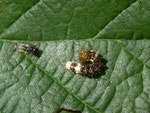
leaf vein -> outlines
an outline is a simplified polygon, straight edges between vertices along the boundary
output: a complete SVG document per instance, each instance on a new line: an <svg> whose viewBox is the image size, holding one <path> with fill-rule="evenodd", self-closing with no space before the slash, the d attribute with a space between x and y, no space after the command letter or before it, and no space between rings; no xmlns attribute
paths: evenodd
<svg viewBox="0 0 150 113"><path fill-rule="evenodd" d="M42 69L35 63L27 56L26 56L37 68L46 74L50 76L48 77L50 77L58 84L64 89L71 95L73 96L81 102L87 106L91 109L92 109L96 112L100 113L101 112L97 110L92 107L86 103L74 94L71 92L70 92L68 88L67 88L61 83L56 79L55 78L51 76L46 72Z"/></svg>
<svg viewBox="0 0 150 113"><path fill-rule="evenodd" d="M93 37L96 38L97 38L98 34L103 30L112 22L113 22L114 19L115 20L123 11L127 9L133 4L137 2L137 0L136 1L130 4L124 9L120 11L117 15L113 17L111 21L110 20L107 24L106 22L106 26L105 24L104 27Z"/></svg>
<svg viewBox="0 0 150 113"><path fill-rule="evenodd" d="M30 7L26 10L25 11L24 13L18 16L18 18L16 18L16 20L9 25L7 26L9 27L5 28L5 30L1 33L0 34L1 36L4 32L5 34L5 31L18 21L22 16L24 16L25 13L29 11L32 7L36 6L38 3L42 1L43 0L39 0L39 1L34 4L34 5Z"/></svg>

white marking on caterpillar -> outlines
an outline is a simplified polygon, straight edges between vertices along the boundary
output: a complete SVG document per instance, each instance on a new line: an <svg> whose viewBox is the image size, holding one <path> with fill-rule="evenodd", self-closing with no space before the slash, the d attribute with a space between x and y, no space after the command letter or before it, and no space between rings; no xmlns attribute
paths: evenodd
<svg viewBox="0 0 150 113"><path fill-rule="evenodd" d="M70 70L72 68L71 64L72 66L73 62L69 61L66 63L66 69Z"/></svg>
<svg viewBox="0 0 150 113"><path fill-rule="evenodd" d="M82 74L82 68L85 67L81 64L79 62L77 66L75 66L75 72L81 74Z"/></svg>

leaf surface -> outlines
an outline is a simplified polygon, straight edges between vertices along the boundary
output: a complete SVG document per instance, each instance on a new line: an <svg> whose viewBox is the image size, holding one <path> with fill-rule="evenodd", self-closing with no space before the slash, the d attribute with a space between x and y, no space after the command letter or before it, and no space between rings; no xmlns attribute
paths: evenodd
<svg viewBox="0 0 150 113"><path fill-rule="evenodd" d="M150 29L149 20L149 11L150 1L146 0L114 0L80 0L76 1L72 0L40 0L20 1L1 0L0 5L0 20L1 24L0 29L0 112L5 113L54 113L60 108L77 109L83 111L83 113L150 113L150 47L149 33ZM84 49L93 50L101 54L106 61L107 69L103 75L98 78L90 78L79 75L66 70L65 67L67 60L71 60L79 62L78 57L79 52ZM24 54L17 51L13 51L15 43L33 43L42 51L42 55L39 57ZM9 8L9 13L5 10ZM7 15L3 15L4 11Z"/></svg>

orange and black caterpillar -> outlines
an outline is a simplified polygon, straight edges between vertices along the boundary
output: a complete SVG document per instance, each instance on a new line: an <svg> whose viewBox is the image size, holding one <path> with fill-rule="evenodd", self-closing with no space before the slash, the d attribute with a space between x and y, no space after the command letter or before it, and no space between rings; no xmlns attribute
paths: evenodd
<svg viewBox="0 0 150 113"><path fill-rule="evenodd" d="M104 64L101 57L100 56L100 55L93 51L86 50L82 50L79 54L79 57L80 63L76 64L78 63L72 61L68 61L66 64L66 69L69 70L74 71L72 72L78 73L84 76L93 77L94 77L99 74L100 74L102 69L104 66Z"/></svg>

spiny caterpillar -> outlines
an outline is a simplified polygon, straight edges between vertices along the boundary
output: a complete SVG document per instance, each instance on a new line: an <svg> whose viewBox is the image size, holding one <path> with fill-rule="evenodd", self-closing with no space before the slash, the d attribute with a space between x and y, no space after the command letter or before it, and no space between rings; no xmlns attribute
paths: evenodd
<svg viewBox="0 0 150 113"><path fill-rule="evenodd" d="M22 44L16 43L16 45L14 49L16 52L16 50L20 52L22 52L26 54L36 55L36 54L38 50L38 49L35 45L31 44Z"/></svg>
<svg viewBox="0 0 150 113"><path fill-rule="evenodd" d="M66 69L69 70L70 70L76 73L80 74L84 76L93 77L99 74L104 66L104 64L101 57L100 56L100 55L93 51L86 50L82 50L79 54L79 57L80 63L77 63L73 61L68 61L66 64Z"/></svg>

